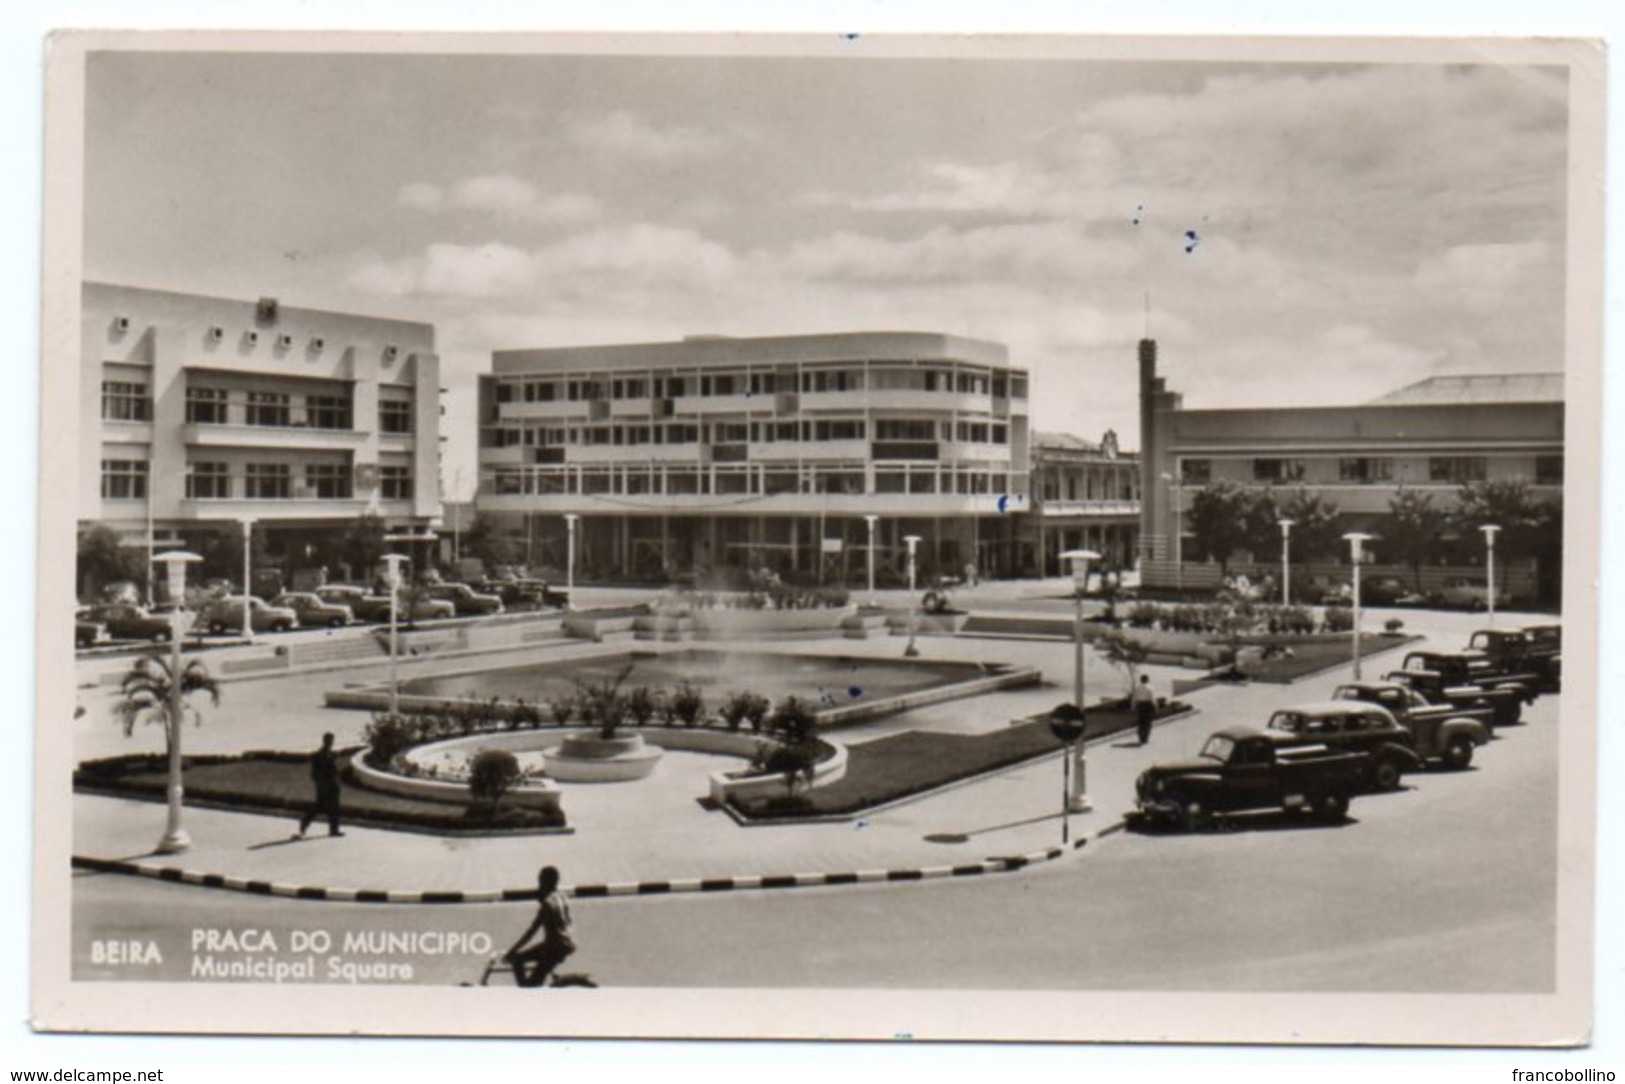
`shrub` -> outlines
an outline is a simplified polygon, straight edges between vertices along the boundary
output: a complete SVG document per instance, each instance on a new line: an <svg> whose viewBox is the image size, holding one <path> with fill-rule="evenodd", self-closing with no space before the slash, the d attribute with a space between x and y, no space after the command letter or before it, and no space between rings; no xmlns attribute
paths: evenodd
<svg viewBox="0 0 1625 1084"><path fill-rule="evenodd" d="M394 759L421 740L422 728L417 720L404 715L378 714L364 728L362 739L369 748L369 760L376 768L387 768Z"/></svg>
<svg viewBox="0 0 1625 1084"><path fill-rule="evenodd" d="M519 784L523 776L516 757L509 751L497 749L482 749L473 757L470 766L468 783L471 796L475 802L494 810L503 796Z"/></svg>
<svg viewBox="0 0 1625 1084"><path fill-rule="evenodd" d="M630 717L635 725L641 727L646 726L660 711L663 698L658 692L645 685L638 685L629 690L624 697L626 714Z"/></svg>
<svg viewBox="0 0 1625 1084"><path fill-rule="evenodd" d="M554 724L561 727L568 726L577 713L577 698L572 694L566 693L558 696L549 701L548 708Z"/></svg>
<svg viewBox="0 0 1625 1084"><path fill-rule="evenodd" d="M1323 627L1326 632L1344 632L1352 630L1354 622L1352 611L1348 608L1336 607L1328 607L1324 612Z"/></svg>
<svg viewBox="0 0 1625 1084"><path fill-rule="evenodd" d="M680 722L685 727L695 727L703 717L705 712L704 698L697 686L685 680L679 682L676 688L665 700L665 708L668 714L668 721Z"/></svg>
<svg viewBox="0 0 1625 1084"><path fill-rule="evenodd" d="M763 719L767 716L771 706L767 698L751 691L733 691L727 698L720 709L720 713L730 731L738 731L744 722L749 722L752 730L760 730Z"/></svg>
<svg viewBox="0 0 1625 1084"><path fill-rule="evenodd" d="M523 698L518 698L508 713L508 724L510 729L529 728L533 729L539 727L541 719L540 713L537 707L526 702Z"/></svg>
<svg viewBox="0 0 1625 1084"><path fill-rule="evenodd" d="M1156 627L1162 615L1162 609L1154 603L1148 602L1137 602L1128 610L1127 623L1134 627L1151 629Z"/></svg>
<svg viewBox="0 0 1625 1084"><path fill-rule="evenodd" d="M811 737L816 727L816 710L800 697L789 695L782 700L767 719L768 729L787 743L793 745L802 743Z"/></svg>
<svg viewBox="0 0 1625 1084"><path fill-rule="evenodd" d="M1384 624L1385 631L1389 633L1398 633L1404 626L1404 620L1397 618L1389 618Z"/></svg>

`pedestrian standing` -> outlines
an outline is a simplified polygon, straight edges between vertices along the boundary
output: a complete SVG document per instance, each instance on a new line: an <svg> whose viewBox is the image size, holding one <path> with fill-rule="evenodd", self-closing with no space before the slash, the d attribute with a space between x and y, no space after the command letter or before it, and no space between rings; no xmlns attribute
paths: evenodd
<svg viewBox="0 0 1625 1084"><path fill-rule="evenodd" d="M330 732L323 734L322 747L313 754L311 762L311 775L315 790L315 804L301 819L297 838L303 838L311 824L318 816L325 815L329 828L329 836L335 837L345 835L340 827L340 790L338 758L334 750L334 734Z"/></svg>
<svg viewBox="0 0 1625 1084"><path fill-rule="evenodd" d="M1141 746L1148 744L1155 712L1155 695L1150 683L1150 676L1141 674L1138 682L1133 688L1131 697L1134 709L1139 743Z"/></svg>

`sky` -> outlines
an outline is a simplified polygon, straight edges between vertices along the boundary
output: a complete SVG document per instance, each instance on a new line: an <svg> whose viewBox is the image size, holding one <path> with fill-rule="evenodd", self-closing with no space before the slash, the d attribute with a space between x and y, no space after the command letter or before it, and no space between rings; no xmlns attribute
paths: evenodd
<svg viewBox="0 0 1625 1084"><path fill-rule="evenodd" d="M1134 343L1148 331L1159 341L1162 370L1191 407L1359 402L1434 373L1553 371L1563 367L1566 83L1562 69L1442 64L1336 65L970 58L106 53L91 58L87 83L85 273L90 279L434 322L449 396L447 488L464 498L473 488L473 383L494 349L670 339L692 334L767 335L885 329L936 331L1000 341L1033 376L1033 424L1094 439L1111 427L1138 448Z"/></svg>

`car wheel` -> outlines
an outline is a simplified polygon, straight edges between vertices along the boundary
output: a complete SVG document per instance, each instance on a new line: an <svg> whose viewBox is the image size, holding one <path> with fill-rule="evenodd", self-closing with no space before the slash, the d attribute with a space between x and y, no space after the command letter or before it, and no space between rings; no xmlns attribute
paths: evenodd
<svg viewBox="0 0 1625 1084"><path fill-rule="evenodd" d="M1200 832L1205 830L1209 823L1209 814L1197 800L1187 800L1180 804L1180 818L1183 829L1187 832Z"/></svg>
<svg viewBox="0 0 1625 1084"><path fill-rule="evenodd" d="M1349 802L1347 794L1340 792L1330 792L1316 796L1312 801L1313 811L1317 819L1329 823L1340 822L1346 818Z"/></svg>
<svg viewBox="0 0 1625 1084"><path fill-rule="evenodd" d="M1391 755L1378 758L1372 771L1372 782L1375 789L1382 791L1391 791L1399 788L1403 773L1401 765Z"/></svg>
<svg viewBox="0 0 1625 1084"><path fill-rule="evenodd" d="M1474 744L1470 738L1464 735L1458 735L1449 740L1445 750L1443 759L1448 766L1455 770L1463 770L1471 765L1475 750Z"/></svg>
<svg viewBox="0 0 1625 1084"><path fill-rule="evenodd" d="M219 621L212 621L208 627L210 633L214 635L223 635L226 631L226 627L224 623Z"/></svg>
<svg viewBox="0 0 1625 1084"><path fill-rule="evenodd" d="M334 617L328 621L328 627L333 628L341 628L345 623L342 618Z"/></svg>
<svg viewBox="0 0 1625 1084"><path fill-rule="evenodd" d="M169 630L157 630L152 637L152 642L157 643L167 643L170 638L170 634Z"/></svg>

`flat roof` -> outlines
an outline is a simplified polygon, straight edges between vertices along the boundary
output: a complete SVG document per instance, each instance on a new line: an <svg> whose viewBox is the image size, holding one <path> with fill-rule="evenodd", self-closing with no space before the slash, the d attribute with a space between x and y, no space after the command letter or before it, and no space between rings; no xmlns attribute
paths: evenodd
<svg viewBox="0 0 1625 1084"><path fill-rule="evenodd" d="M741 366L864 361L933 362L960 361L994 368L1011 369L1005 344L932 332L904 331L855 331L838 333L758 337L694 336L672 341L497 350L493 352L493 375L516 375L528 373L680 367Z"/></svg>

